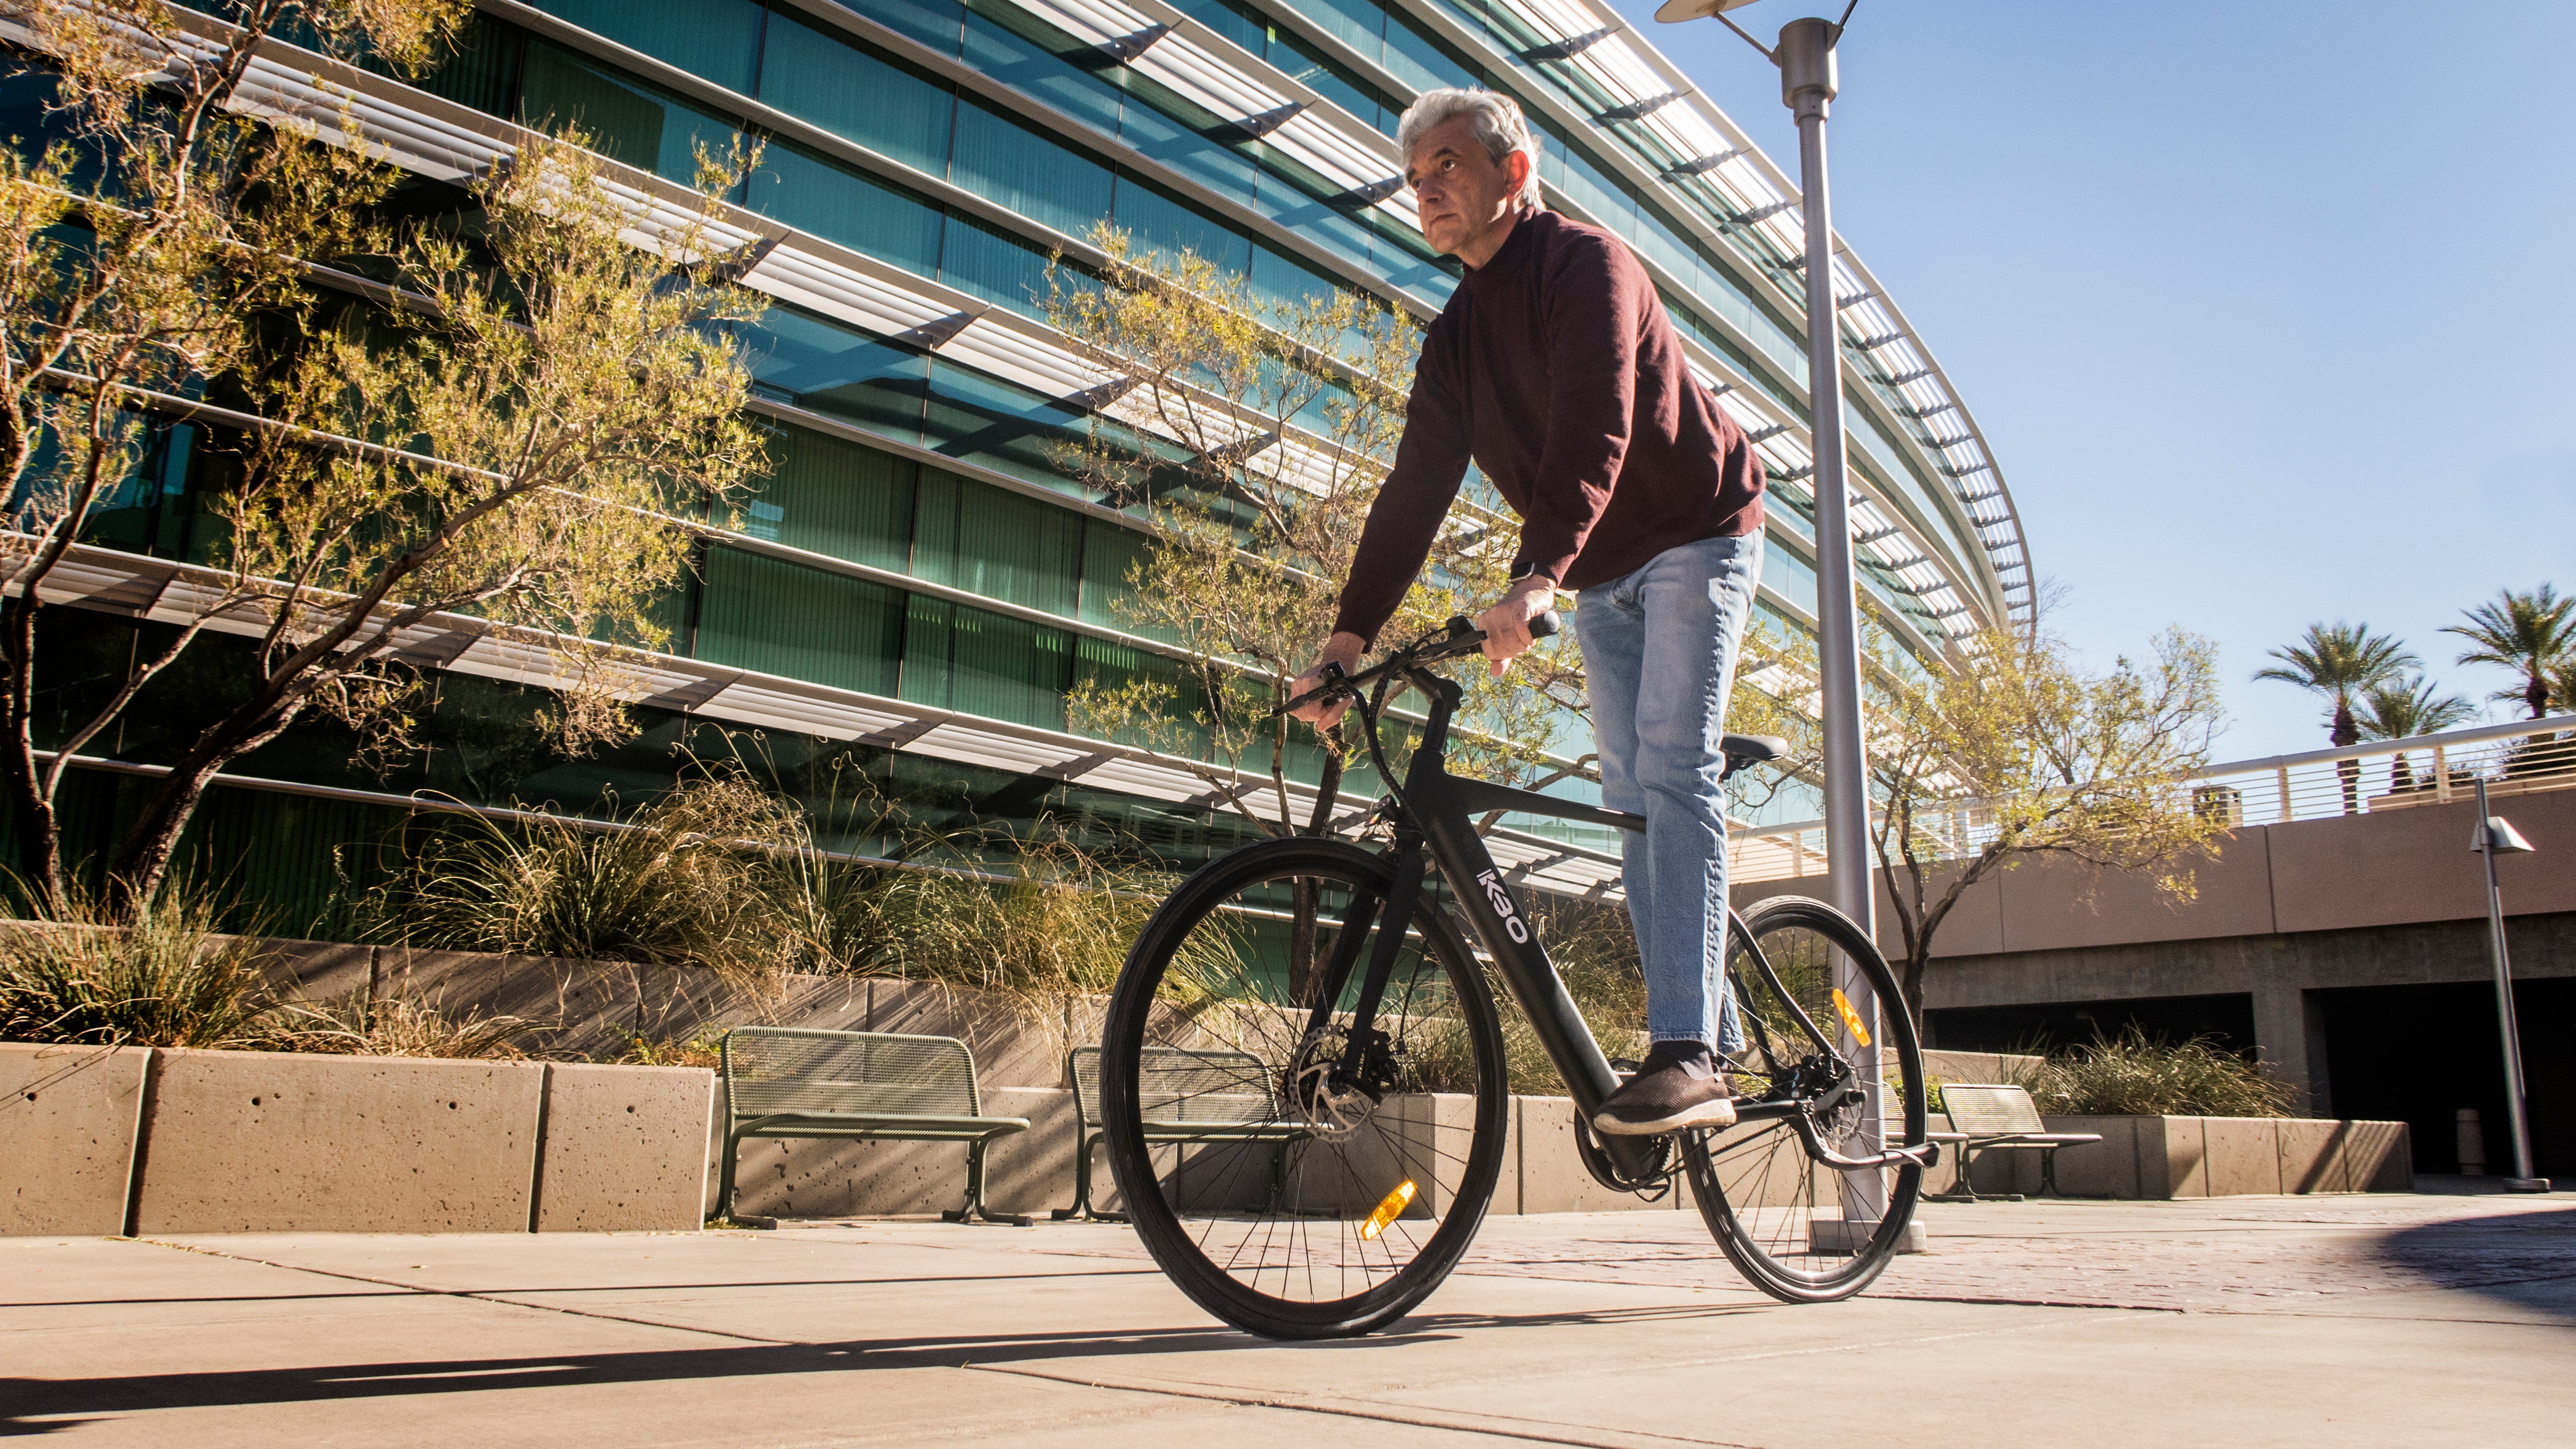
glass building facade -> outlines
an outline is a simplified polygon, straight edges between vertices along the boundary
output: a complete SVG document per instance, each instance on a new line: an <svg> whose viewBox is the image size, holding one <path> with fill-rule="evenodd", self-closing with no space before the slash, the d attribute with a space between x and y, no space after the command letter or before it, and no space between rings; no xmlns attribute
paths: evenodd
<svg viewBox="0 0 2576 1449"><path fill-rule="evenodd" d="M1761 606L1776 628L1808 630L1816 610L1801 239L1787 179L1609 10L1557 0L484 0L452 59L410 80L312 65L299 80L344 85L429 205L467 205L456 181L506 155L523 127L577 123L611 159L677 187L694 181L698 152L756 140L764 159L728 199L769 311L744 339L775 467L736 530L707 539L696 577L667 607L674 688L644 702L646 736L605 760L555 761L523 736L535 694L464 652L440 677L429 751L391 776L357 778L317 726L243 764L278 787L215 811L211 829L324 840L411 791L593 811L668 779L673 748L755 749L821 809L828 770L856 766L963 821L1087 813L1182 857L1236 838L1208 791L1066 735L1065 696L1078 680L1179 672L1169 644L1125 624L1117 602L1150 523L1084 495L1047 461L1094 413L1084 374L1039 316L1050 253L1082 263L1093 224L1108 220L1151 249L1197 251L1275 299L1357 288L1427 321L1457 281L1416 231L1391 136L1403 107L1426 87L1477 84L1517 95L1540 131L1546 204L1623 236L1654 276L1700 375L1764 452L1775 495ZM2011 503L1972 419L1911 327L1855 259L1838 259L1856 534L1865 601L1901 643L1929 657L1951 636L2027 616L2030 577ZM211 465L188 426L169 427L91 537L141 556L188 557L194 496ZM1616 872L1602 842L1557 838L1521 852L1542 885L1596 890ZM16 122L42 99L24 78L0 102ZM269 817L292 809L334 813L335 824L288 829ZM142 764L171 742L118 740L112 758ZM112 794L120 777L103 770L83 788Z"/></svg>

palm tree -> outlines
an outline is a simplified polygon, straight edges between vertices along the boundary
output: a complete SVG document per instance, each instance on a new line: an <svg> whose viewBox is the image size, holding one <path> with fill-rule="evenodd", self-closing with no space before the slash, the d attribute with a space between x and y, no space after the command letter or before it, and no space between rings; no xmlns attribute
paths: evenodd
<svg viewBox="0 0 2576 1449"><path fill-rule="evenodd" d="M2468 719L2475 711L2468 701L2456 695L2437 695L2431 682L2419 675L2371 686L2363 695L2357 721L2362 738L2378 740L2401 740L2438 732ZM2391 758L2391 788L2395 793L2415 789L2410 762L2402 751Z"/></svg>
<svg viewBox="0 0 2576 1449"><path fill-rule="evenodd" d="M2498 599L2466 611L2468 623L2443 629L2470 641L2473 647L2459 655L2460 664L2490 664L2520 672L2525 683L2519 691L2499 691L2495 699L2521 699L2535 719L2547 715L2553 694L2552 673L2576 647L2576 595L2560 597L2549 583L2530 591L2501 590Z"/></svg>
<svg viewBox="0 0 2576 1449"><path fill-rule="evenodd" d="M2301 642L2268 651L2279 663L2256 672L2253 679L2286 682L2311 691L2329 701L2329 737L2337 748L2358 743L2361 737L2353 708L2356 695L2420 666L2420 660L2387 634L2373 634L2366 625L2311 624ZM2338 762L2346 814L2359 813L2359 764L2350 760Z"/></svg>

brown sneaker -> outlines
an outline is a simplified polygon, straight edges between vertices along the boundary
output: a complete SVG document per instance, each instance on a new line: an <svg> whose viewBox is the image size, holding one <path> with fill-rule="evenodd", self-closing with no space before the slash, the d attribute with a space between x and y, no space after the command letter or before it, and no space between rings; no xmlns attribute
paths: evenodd
<svg viewBox="0 0 2576 1449"><path fill-rule="evenodd" d="M1736 1122L1731 1085L1716 1065L1706 1044L1693 1041L1658 1041L1634 1077L1605 1100L1593 1119L1594 1129L1606 1135L1657 1135L1686 1129L1726 1127Z"/></svg>

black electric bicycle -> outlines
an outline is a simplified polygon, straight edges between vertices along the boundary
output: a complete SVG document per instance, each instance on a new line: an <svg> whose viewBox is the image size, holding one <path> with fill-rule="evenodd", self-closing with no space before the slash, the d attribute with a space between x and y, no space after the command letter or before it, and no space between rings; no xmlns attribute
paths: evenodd
<svg viewBox="0 0 2576 1449"><path fill-rule="evenodd" d="M1201 867L1157 910L1124 963L1103 1030L1099 1095L1108 1160L1128 1214L1158 1265L1204 1309L1249 1332L1286 1339L1358 1335L1385 1326L1418 1305L1460 1261L1482 1219L1515 1136L1523 1158L1563 1152L1563 1134L1593 1178L1610 1189L1659 1197L1685 1176L1719 1248L1752 1283L1786 1302L1833 1301L1859 1292L1896 1253L1936 1146L1928 1141L1919 1046L1886 960L1846 916L1812 899L1774 898L1730 919L1726 963L1733 1003L1724 1054L1738 1094L1736 1126L1656 1137L1594 1136L1589 1119L1620 1080L1559 977L1511 875L1494 864L1474 819L1501 809L1642 831L1643 818L1453 775L1446 770L1447 730L1463 693L1432 666L1478 652L1483 636L1462 618L1356 674L1335 673L1311 698L1348 698L1380 778L1393 783L1378 733L1392 690L1410 684L1431 702L1415 750L1372 821L1379 847L1316 837L1277 838L1235 850ZM1515 1110L1507 1066L1542 1054L1563 1079L1572 1115ZM1727 774L1777 755L1779 741L1726 736ZM1870 1023L1836 985L1838 967L1855 971L1888 1009ZM1875 1049L1901 1083L1881 1106L1876 1076L1855 1069ZM1508 1023L1496 1007L1494 976L1520 1009Z"/></svg>

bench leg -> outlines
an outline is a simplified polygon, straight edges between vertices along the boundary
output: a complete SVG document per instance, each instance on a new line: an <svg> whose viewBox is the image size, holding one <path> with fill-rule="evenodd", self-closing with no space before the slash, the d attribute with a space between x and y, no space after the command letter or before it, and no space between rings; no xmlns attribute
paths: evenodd
<svg viewBox="0 0 2576 1449"><path fill-rule="evenodd" d="M965 1224L980 1219L986 1222L1029 1227L1032 1221L1028 1216L993 1213L985 1203L985 1142L977 1141L969 1147L967 1198L960 1209L942 1214L943 1220Z"/></svg>
<svg viewBox="0 0 2576 1449"><path fill-rule="evenodd" d="M1951 1192L1938 1194L1924 1193L1921 1200L1950 1203L1975 1203L1985 1200L1978 1196L1973 1186L1972 1171L1975 1154L1971 1144L1960 1143L1957 1152L1955 1185Z"/></svg>
<svg viewBox="0 0 2576 1449"><path fill-rule="evenodd" d="M728 1130L725 1136L719 1178L718 1198L715 1217L729 1222L733 1218L737 1183L736 1160L739 1150L740 1138Z"/></svg>
<svg viewBox="0 0 2576 1449"><path fill-rule="evenodd" d="M1053 1209L1050 1216L1058 1221L1075 1219L1122 1223L1128 1221L1126 1214L1099 1211L1093 1204L1093 1154L1104 1140L1099 1132L1078 1136L1076 1167L1076 1198L1073 1207Z"/></svg>

